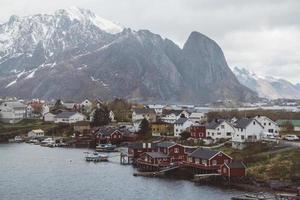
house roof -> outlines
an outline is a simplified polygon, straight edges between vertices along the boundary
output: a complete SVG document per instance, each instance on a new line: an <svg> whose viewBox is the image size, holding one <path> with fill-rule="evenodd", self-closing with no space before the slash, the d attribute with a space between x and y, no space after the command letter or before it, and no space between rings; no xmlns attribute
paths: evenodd
<svg viewBox="0 0 300 200"><path fill-rule="evenodd" d="M215 129L221 124L219 122L214 121L210 122L207 126L207 129Z"/></svg>
<svg viewBox="0 0 300 200"><path fill-rule="evenodd" d="M60 112L57 116L56 114L56 118L68 118L76 114L77 114L77 112L73 112L65 111L61 113Z"/></svg>
<svg viewBox="0 0 300 200"><path fill-rule="evenodd" d="M133 110L136 114L156 114L155 110L150 108L137 108Z"/></svg>
<svg viewBox="0 0 300 200"><path fill-rule="evenodd" d="M251 118L242 118L240 119L239 119L236 121L234 126L237 128L245 128L251 123L253 119Z"/></svg>
<svg viewBox="0 0 300 200"><path fill-rule="evenodd" d="M146 154L153 158L169 158L169 156L165 154L158 152L147 152L144 154Z"/></svg>
<svg viewBox="0 0 300 200"><path fill-rule="evenodd" d="M185 118L178 118L180 119L176 120L174 124L183 124L189 119Z"/></svg>
<svg viewBox="0 0 300 200"><path fill-rule="evenodd" d="M181 114L183 111L184 110L174 110L170 109L172 110L168 109L164 109L162 113L163 115L167 115L174 114L177 116Z"/></svg>
<svg viewBox="0 0 300 200"><path fill-rule="evenodd" d="M284 125L285 123L289 123L293 125L294 126L300 127L300 120L294 120L284 119L280 119L275 122L280 126Z"/></svg>
<svg viewBox="0 0 300 200"><path fill-rule="evenodd" d="M232 169L237 169L246 168L245 164L241 161L235 160L230 163L226 163L227 166Z"/></svg>
<svg viewBox="0 0 300 200"><path fill-rule="evenodd" d="M207 160L211 158L217 154L219 152L214 150L203 148L199 148L197 149L190 154L189 156L198 158L207 159Z"/></svg>
<svg viewBox="0 0 300 200"><path fill-rule="evenodd" d="M43 133L45 132L41 129L34 129L36 130L32 130L31 132L38 133Z"/></svg>
<svg viewBox="0 0 300 200"><path fill-rule="evenodd" d="M166 141L164 142L159 143L158 142L157 147L166 148L167 148L176 144L175 142Z"/></svg>

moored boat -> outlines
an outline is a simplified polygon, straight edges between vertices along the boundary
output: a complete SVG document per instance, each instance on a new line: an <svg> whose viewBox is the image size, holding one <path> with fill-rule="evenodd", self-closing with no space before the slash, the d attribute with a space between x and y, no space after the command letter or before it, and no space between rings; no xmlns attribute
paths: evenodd
<svg viewBox="0 0 300 200"><path fill-rule="evenodd" d="M108 144L101 144L97 146L96 147L96 151L99 152L117 152L116 147L116 145Z"/></svg>
<svg viewBox="0 0 300 200"><path fill-rule="evenodd" d="M86 152L87 155L85 157L86 161L91 162L103 162L108 161L108 156L103 154L100 154L96 152L94 153L90 153Z"/></svg>

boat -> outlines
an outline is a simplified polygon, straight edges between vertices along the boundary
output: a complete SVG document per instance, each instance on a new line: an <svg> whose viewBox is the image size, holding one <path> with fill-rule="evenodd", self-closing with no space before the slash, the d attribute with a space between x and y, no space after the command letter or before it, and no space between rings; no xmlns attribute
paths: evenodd
<svg viewBox="0 0 300 200"><path fill-rule="evenodd" d="M23 138L20 136L15 136L14 139L9 139L8 141L11 143L19 143L24 142Z"/></svg>
<svg viewBox="0 0 300 200"><path fill-rule="evenodd" d="M86 152L85 160L89 162L104 162L108 161L108 155L100 154L96 152L92 153Z"/></svg>
<svg viewBox="0 0 300 200"><path fill-rule="evenodd" d="M52 138L46 138L45 140L41 141L41 146L48 147L55 147L56 145L55 139L54 141Z"/></svg>
<svg viewBox="0 0 300 200"><path fill-rule="evenodd" d="M116 147L116 145L108 144L101 144L97 146L96 147L96 151L99 152L117 152Z"/></svg>

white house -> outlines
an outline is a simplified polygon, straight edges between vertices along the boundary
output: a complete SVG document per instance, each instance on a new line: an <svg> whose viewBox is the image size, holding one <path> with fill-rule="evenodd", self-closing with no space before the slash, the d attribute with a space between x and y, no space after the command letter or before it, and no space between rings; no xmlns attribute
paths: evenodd
<svg viewBox="0 0 300 200"><path fill-rule="evenodd" d="M75 123L80 121L84 121L86 120L86 116L80 113L76 112L63 112L61 113L57 115L56 115L55 119L55 123Z"/></svg>
<svg viewBox="0 0 300 200"><path fill-rule="evenodd" d="M133 132L137 132L140 131L140 125L142 121L143 120L137 120L133 122L133 129L131 129L135 131Z"/></svg>
<svg viewBox="0 0 300 200"><path fill-rule="evenodd" d="M156 120L156 113L154 109L146 108L142 108L138 109L134 109L132 113L132 122L138 121L139 120L143 120L145 118L150 122L155 122Z"/></svg>
<svg viewBox="0 0 300 200"><path fill-rule="evenodd" d="M110 111L109 113L109 117L111 121L112 122L116 122L115 117L115 115L113 111Z"/></svg>
<svg viewBox="0 0 300 200"><path fill-rule="evenodd" d="M183 110L163 110L163 114L161 118L162 121L168 123L172 123L172 124L176 122L179 118L189 118L190 114L187 111Z"/></svg>
<svg viewBox="0 0 300 200"><path fill-rule="evenodd" d="M178 137L181 135L179 134L187 130L187 128L189 128L193 123L192 121L187 118L179 118L179 119L175 121L174 126L174 136Z"/></svg>
<svg viewBox="0 0 300 200"><path fill-rule="evenodd" d="M84 101L80 103L80 106L84 108L89 109L92 107L92 102L87 99L85 100Z"/></svg>
<svg viewBox="0 0 300 200"><path fill-rule="evenodd" d="M206 128L206 137L209 137L213 139L213 140L224 139L228 139L232 138L233 133L234 135L235 129L232 124L225 120L215 120L208 124L208 125Z"/></svg>
<svg viewBox="0 0 300 200"><path fill-rule="evenodd" d="M43 120L46 122L54 122L55 120L55 115L49 112L45 114L44 113Z"/></svg>
<svg viewBox="0 0 300 200"><path fill-rule="evenodd" d="M20 121L26 117L26 105L20 102L16 101L6 101L8 102L3 102L0 106L0 121L4 122L5 123L16 123Z"/></svg>
<svg viewBox="0 0 300 200"><path fill-rule="evenodd" d="M42 106L42 110L41 113L43 117L45 114L50 112L50 109L48 105L47 104L43 104Z"/></svg>
<svg viewBox="0 0 300 200"><path fill-rule="evenodd" d="M29 138L33 138L44 137L44 131L40 129L35 129L37 130L33 130L29 132L28 131L28 136Z"/></svg>
<svg viewBox="0 0 300 200"><path fill-rule="evenodd" d="M235 131L232 137L232 147L235 148L241 149L244 148L247 144L248 143L256 142L261 140L264 131L264 127L254 118L241 118L243 119L238 119L234 124Z"/></svg>
<svg viewBox="0 0 300 200"><path fill-rule="evenodd" d="M264 128L264 133L273 133L274 135L278 135L279 133L279 127L276 122L272 121L272 120L265 116L256 116L255 118Z"/></svg>
<svg viewBox="0 0 300 200"><path fill-rule="evenodd" d="M156 104L152 104L147 106L151 109L154 109L156 113L158 116L162 115L163 110L164 106L162 105Z"/></svg>
<svg viewBox="0 0 300 200"><path fill-rule="evenodd" d="M194 122L192 123L198 123L202 122L206 120L206 116L205 113L199 112L193 112L189 115L189 119L192 121Z"/></svg>

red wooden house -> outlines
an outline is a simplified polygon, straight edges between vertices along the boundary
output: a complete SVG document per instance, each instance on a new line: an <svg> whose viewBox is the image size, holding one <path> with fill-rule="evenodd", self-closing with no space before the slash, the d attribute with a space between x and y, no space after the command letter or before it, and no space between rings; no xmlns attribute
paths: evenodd
<svg viewBox="0 0 300 200"><path fill-rule="evenodd" d="M190 127L191 138L197 139L202 138L206 138L206 127L202 125L194 125Z"/></svg>
<svg viewBox="0 0 300 200"><path fill-rule="evenodd" d="M96 133L96 137L98 141L98 143L102 144L109 143L114 144L118 144L122 142L123 140L123 136L122 132L117 129L108 127L107 128L103 128L98 130Z"/></svg>
<svg viewBox="0 0 300 200"><path fill-rule="evenodd" d="M224 176L231 178L232 177L245 177L246 173L246 168L245 164L241 161L237 161L235 160L230 163L225 163L221 166L220 171L220 173Z"/></svg>
<svg viewBox="0 0 300 200"><path fill-rule="evenodd" d="M170 165L171 157L163 153L157 152L145 152L147 153L143 153L137 160L138 165L144 165L144 167L150 166L158 168L166 167Z"/></svg>
<svg viewBox="0 0 300 200"><path fill-rule="evenodd" d="M165 141L167 142L162 142L157 144L157 152L163 153L169 156L171 160L171 162L180 162L185 161L187 157L187 153L185 151L185 147L179 144L172 142Z"/></svg>
<svg viewBox="0 0 300 200"><path fill-rule="evenodd" d="M187 160L184 164L187 166L192 167L198 169L200 169L202 173L217 173L221 166L232 161L232 158L224 153L220 151L217 151L209 149L202 148L198 148L198 149L189 154Z"/></svg>
<svg viewBox="0 0 300 200"><path fill-rule="evenodd" d="M156 144L152 143L133 143L129 145L128 150L129 155L130 155L135 159L139 158L143 153L148 152L155 152L156 150Z"/></svg>

